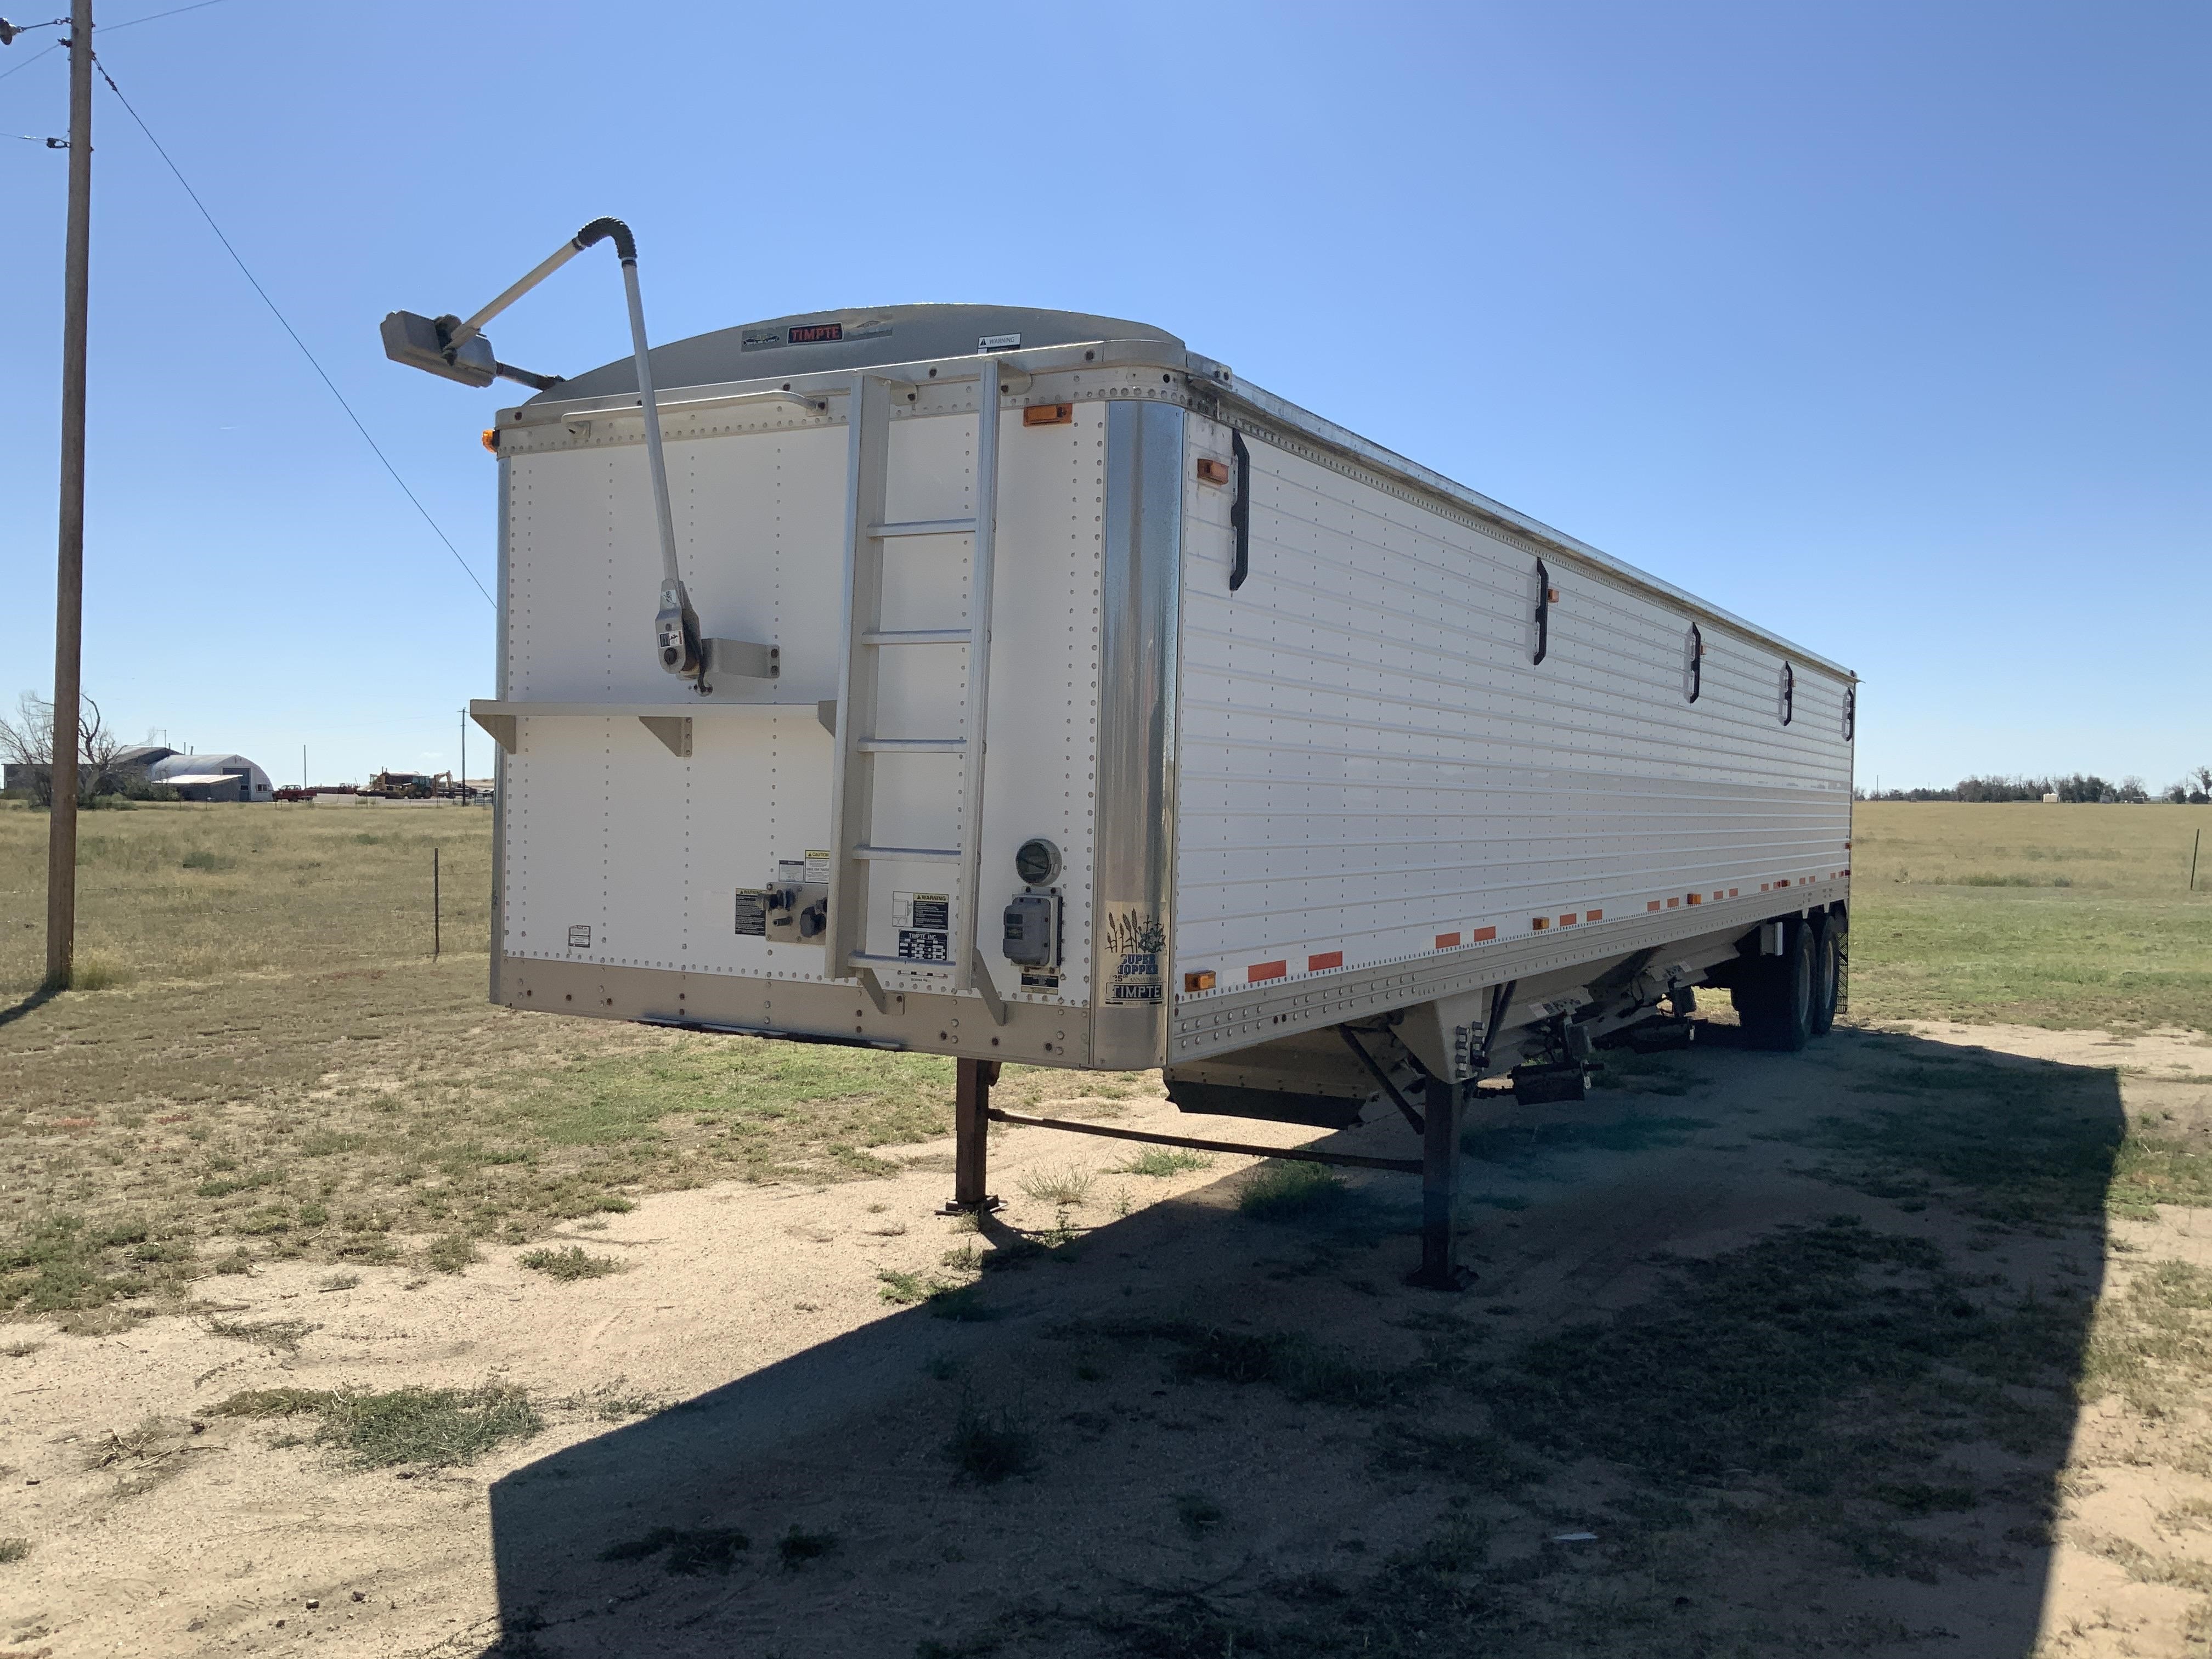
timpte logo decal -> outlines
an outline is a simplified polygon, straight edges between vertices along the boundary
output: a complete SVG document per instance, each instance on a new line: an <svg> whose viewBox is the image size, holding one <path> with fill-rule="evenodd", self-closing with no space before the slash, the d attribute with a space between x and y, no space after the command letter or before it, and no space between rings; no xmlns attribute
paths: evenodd
<svg viewBox="0 0 2212 1659"><path fill-rule="evenodd" d="M1159 958L1165 945L1165 935L1155 904L1110 902L1103 907L1103 938L1107 955L1112 959L1108 1000L1119 1004L1160 1003L1163 1000Z"/></svg>
<svg viewBox="0 0 2212 1659"><path fill-rule="evenodd" d="M745 330L741 337L741 349L747 352L803 344L839 343L886 337L893 333L893 325L878 319L864 320L806 323Z"/></svg>

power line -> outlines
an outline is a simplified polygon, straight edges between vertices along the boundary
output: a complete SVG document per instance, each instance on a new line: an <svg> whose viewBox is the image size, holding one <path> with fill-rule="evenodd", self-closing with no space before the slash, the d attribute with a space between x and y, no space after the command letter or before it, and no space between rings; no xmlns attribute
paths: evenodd
<svg viewBox="0 0 2212 1659"><path fill-rule="evenodd" d="M223 3L223 0L197 0L192 3L117 23L99 26L99 32L104 33L193 10Z"/></svg>
<svg viewBox="0 0 2212 1659"><path fill-rule="evenodd" d="M390 476L483 597L496 609L496 603L464 556L403 478L331 377L258 280L167 151L124 94L105 67L95 60L95 68L173 175L253 289L304 356ZM217 0L198 0L202 6Z"/></svg>
<svg viewBox="0 0 2212 1659"><path fill-rule="evenodd" d="M224 3L224 0L195 0L192 3L118 23L99 26L99 33L104 33ZM50 52L62 49L63 43L56 42L15 67L0 74L0 79L4 79L24 70ZM13 33L20 35L40 29L66 27L70 20L63 18L40 23L14 26Z"/></svg>
<svg viewBox="0 0 2212 1659"><path fill-rule="evenodd" d="M14 68L0 73L0 80L3 80L27 69L52 52L61 50L61 43L58 42L47 46Z"/></svg>

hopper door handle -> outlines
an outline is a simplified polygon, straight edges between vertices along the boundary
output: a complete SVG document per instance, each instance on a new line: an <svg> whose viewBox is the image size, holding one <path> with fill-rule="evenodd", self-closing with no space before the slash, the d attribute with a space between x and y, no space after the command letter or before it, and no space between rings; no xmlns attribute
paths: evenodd
<svg viewBox="0 0 2212 1659"><path fill-rule="evenodd" d="M1228 588L1233 592L1241 588L1249 573L1249 555L1250 457L1242 433L1232 429L1231 444L1237 474L1236 494L1231 508L1231 520L1234 531L1234 556Z"/></svg>
<svg viewBox="0 0 2212 1659"><path fill-rule="evenodd" d="M1541 558L1537 558L1534 571L1534 641L1531 664L1540 666L1548 653L1548 630L1551 590L1547 566Z"/></svg>

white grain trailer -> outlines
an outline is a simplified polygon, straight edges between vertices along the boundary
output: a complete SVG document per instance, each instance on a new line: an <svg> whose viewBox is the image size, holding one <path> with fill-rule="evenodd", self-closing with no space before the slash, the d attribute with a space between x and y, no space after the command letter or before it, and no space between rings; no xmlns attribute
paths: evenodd
<svg viewBox="0 0 2212 1659"><path fill-rule="evenodd" d="M932 304L811 313L720 331L651 351L669 501L662 552L636 362L627 359L558 383L495 418L501 503L498 695L471 709L501 748L491 999L514 1008L961 1057L957 1205L984 1205L988 1088L1002 1060L1079 1068L1161 1067L1185 1109L1342 1126L1386 1099L1423 1131L1421 1160L1313 1156L1425 1172L1424 1281L1456 1284L1449 1221L1458 1121L1476 1079L1506 1073L1523 1099L1579 1097L1593 1042L1644 1021L1680 1035L1697 985L1727 986L1755 1041L1794 1048L1832 1021L1845 959L1855 684L1851 672L1268 394L1154 327L1060 311Z"/></svg>

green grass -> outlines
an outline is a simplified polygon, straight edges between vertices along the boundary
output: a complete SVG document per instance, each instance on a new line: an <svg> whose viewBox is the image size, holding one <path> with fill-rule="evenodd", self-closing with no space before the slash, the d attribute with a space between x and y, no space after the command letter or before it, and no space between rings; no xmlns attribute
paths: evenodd
<svg viewBox="0 0 2212 1659"><path fill-rule="evenodd" d="M1261 1165L1244 1179L1238 1190L1238 1208L1243 1214L1261 1220L1287 1221L1315 1217L1338 1210L1351 1196L1344 1182L1322 1165L1301 1161L1272 1160Z"/></svg>
<svg viewBox="0 0 2212 1659"><path fill-rule="evenodd" d="M1073 1208L1085 1202L1095 1187L1095 1173L1073 1165L1059 1169L1033 1171L1023 1176L1019 1186L1024 1194L1036 1201L1061 1208Z"/></svg>
<svg viewBox="0 0 2212 1659"><path fill-rule="evenodd" d="M2056 1390L2063 1382L2081 1314L2045 1301L1994 1305L1977 1295L1926 1240L1878 1233L1848 1218L1814 1227L1786 1227L1719 1259L1681 1263L1676 1286L1658 1304L1534 1340L1481 1379L1477 1389L1498 1430L1521 1444L1568 1459L1596 1455L1665 1486L1725 1486L1730 1469L1750 1469L1803 1497L1869 1496L1876 1485L1923 1478L1940 1443L1917 1433L1907 1414L1878 1409L1955 1372L2019 1388ZM1839 1407L1856 1395L1868 1399L1870 1420L1891 1425L1881 1437L1855 1436ZM1964 1394L1959 1409L2002 1417L2006 1403Z"/></svg>
<svg viewBox="0 0 2212 1659"><path fill-rule="evenodd" d="M2187 891L2191 844L2198 830L2212 831L2212 807L1862 803L1854 811L1851 1013L1863 1019L1943 1018L2079 1029L2212 1028L2212 854L2199 868L2196 893Z"/></svg>
<svg viewBox="0 0 2212 1659"><path fill-rule="evenodd" d="M544 1427L543 1419L526 1390L501 1385L469 1389L403 1389L380 1393L280 1389L246 1391L233 1395L212 1409L219 1415L264 1419L312 1413L320 1419L315 1440L335 1449L356 1468L369 1469L402 1466L446 1467L471 1463L511 1440L531 1437Z"/></svg>
<svg viewBox="0 0 2212 1659"><path fill-rule="evenodd" d="M1922 1056L1912 1063L1891 1065L1851 1087L1869 1103L1856 1113L1823 1117L1785 1139L1846 1156L1819 1174L1917 1210L1939 1194L1953 1206L1988 1220L2049 1227L2106 1215L2150 1219L2158 1204L2212 1206L2212 1127L2154 1111L2129 1112L2112 1068L1985 1058L1971 1053Z"/></svg>
<svg viewBox="0 0 2212 1659"><path fill-rule="evenodd" d="M1111 1173L1154 1177L1168 1177L1210 1167L1214 1160L1210 1155L1188 1149L1162 1147L1147 1147L1113 1168Z"/></svg>
<svg viewBox="0 0 2212 1659"><path fill-rule="evenodd" d="M579 1247L572 1246L562 1249L541 1249L524 1253L519 1259L521 1266L559 1280L570 1281L610 1275L622 1272L625 1264L611 1258L590 1255Z"/></svg>

